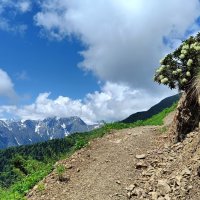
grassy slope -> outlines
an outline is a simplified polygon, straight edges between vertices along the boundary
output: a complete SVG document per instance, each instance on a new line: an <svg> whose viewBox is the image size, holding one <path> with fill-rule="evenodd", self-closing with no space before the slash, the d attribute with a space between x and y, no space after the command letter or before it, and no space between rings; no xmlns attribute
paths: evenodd
<svg viewBox="0 0 200 200"><path fill-rule="evenodd" d="M30 189L53 170L53 166L56 161L60 159L67 158L77 150L87 145L90 140L97 138L109 133L113 130L117 130L127 128L133 128L138 126L157 125L163 125L163 120L168 114L176 109L176 104L175 104L169 108L168 108L146 120L134 122L129 124L119 123L113 123L107 124L100 128L92 131L88 133L74 134L63 139L54 140L47 142L29 146L21 147L17 147L6 150L0 152L3 155L12 150L12 157L4 161L9 165L13 163L13 159L17 160L23 166L19 167L14 166L13 171L18 175L16 180L7 188L0 188L0 200L22 200L29 189ZM66 140L70 144L70 148L67 148L61 152L60 154L56 148L59 143L65 144ZM38 151L46 150L47 146L49 148L50 154L45 152L45 156L41 157L44 159L39 159L40 157L35 156L35 148ZM6 175L6 170L0 176L2 176L5 172L5 177L8 176L12 179L12 175ZM23 168L26 172L26 174L23 173ZM52 150L54 155L52 159ZM56 143L56 145L52 145L52 144ZM26 155L28 151L28 156ZM57 151L55 154L56 149ZM32 151L29 150L32 149Z"/></svg>

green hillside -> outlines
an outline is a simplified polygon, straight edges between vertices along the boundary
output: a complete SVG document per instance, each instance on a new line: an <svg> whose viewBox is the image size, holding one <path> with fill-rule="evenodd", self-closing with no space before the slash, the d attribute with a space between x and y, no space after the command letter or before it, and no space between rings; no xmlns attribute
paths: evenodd
<svg viewBox="0 0 200 200"><path fill-rule="evenodd" d="M168 108L146 120L136 122L127 124L121 123L113 123L107 124L100 128L86 133L77 133L69 136L63 139L57 139L49 141L28 146L15 147L0 151L0 187L1 185L0 194L0 200L22 200L26 193L39 181L47 175L53 170L55 162L68 157L77 150L87 145L89 141L95 138L100 137L111 132L111 130L117 129L132 128L139 126L154 125L163 125L163 120L167 114L176 109L176 104L175 104Z"/></svg>
<svg viewBox="0 0 200 200"><path fill-rule="evenodd" d="M174 95L166 98L161 101L157 104L151 107L149 110L145 111L138 112L131 115L127 118L121 121L123 123L131 123L135 122L139 120L145 120L152 117L154 115L158 113L159 113L166 108L170 107L176 102L179 100L181 94L176 94L178 95Z"/></svg>

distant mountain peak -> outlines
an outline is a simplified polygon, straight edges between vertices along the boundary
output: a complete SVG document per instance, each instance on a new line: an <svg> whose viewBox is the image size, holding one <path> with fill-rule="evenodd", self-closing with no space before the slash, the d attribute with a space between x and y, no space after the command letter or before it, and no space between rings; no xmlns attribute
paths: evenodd
<svg viewBox="0 0 200 200"><path fill-rule="evenodd" d="M4 121L0 120L0 149L6 148L11 146L26 145L49 140L57 138L62 138L70 134L77 132L86 132L99 127L101 125L97 124L93 125L88 125L80 118L76 116L72 116L72 117L61 118L57 117L52 117L46 118L42 120L29 120L31 119L23 120L8 120Z"/></svg>

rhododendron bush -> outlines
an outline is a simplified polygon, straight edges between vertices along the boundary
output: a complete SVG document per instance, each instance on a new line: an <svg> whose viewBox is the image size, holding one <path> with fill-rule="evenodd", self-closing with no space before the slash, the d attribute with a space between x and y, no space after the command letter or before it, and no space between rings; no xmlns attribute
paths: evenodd
<svg viewBox="0 0 200 200"><path fill-rule="evenodd" d="M172 134L173 138L172 139L176 142L182 141L186 136L190 132L199 127L200 117L200 32L195 37L193 36L183 42L174 52L169 54L164 58L160 62L160 67L156 71L155 75L154 80L160 84L167 85L170 89L177 88L182 92L182 96L179 102L174 120L170 130Z"/></svg>
<svg viewBox="0 0 200 200"><path fill-rule="evenodd" d="M198 74L200 66L199 67L200 55L200 33L198 33L196 37L191 37L182 43L173 53L169 54L164 58L160 61L161 66L157 69L155 75L154 80L160 84L162 83L163 84L169 86L169 88L174 89L172 88L177 88L180 90L187 91L191 86L194 80L194 77Z"/></svg>

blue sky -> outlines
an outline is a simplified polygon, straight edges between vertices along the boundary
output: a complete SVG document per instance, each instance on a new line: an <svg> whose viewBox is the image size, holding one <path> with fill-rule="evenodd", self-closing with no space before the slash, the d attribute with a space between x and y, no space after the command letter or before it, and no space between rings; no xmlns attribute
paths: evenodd
<svg viewBox="0 0 200 200"><path fill-rule="evenodd" d="M179 45L183 39L199 31L200 4L198 0L170 0L163 2L156 0L95 0L84 1L80 0L44 0L40 1L20 0L2 0L0 4L0 118L39 119L56 116L65 117L77 115L89 123L100 120L113 121L122 119L135 112L147 109L159 100L176 92L157 85L151 80L155 70L159 65L160 59Z"/></svg>
<svg viewBox="0 0 200 200"><path fill-rule="evenodd" d="M63 41L49 40L41 36L39 28L35 26L33 20L34 12L30 12L30 13L20 16L20 18L13 21L13 23L19 23L21 22L29 24L27 30L23 33L0 31L0 42L1 46L0 51L0 60L1 66L11 77L15 84L16 90L21 97L25 94L30 95L32 101L40 92L51 91L53 99L54 98L59 95L67 95L73 98L83 98L86 93L99 89L96 78L90 74L92 73L84 73L77 65L82 59L78 52L84 48L76 38L72 39L64 39Z"/></svg>

